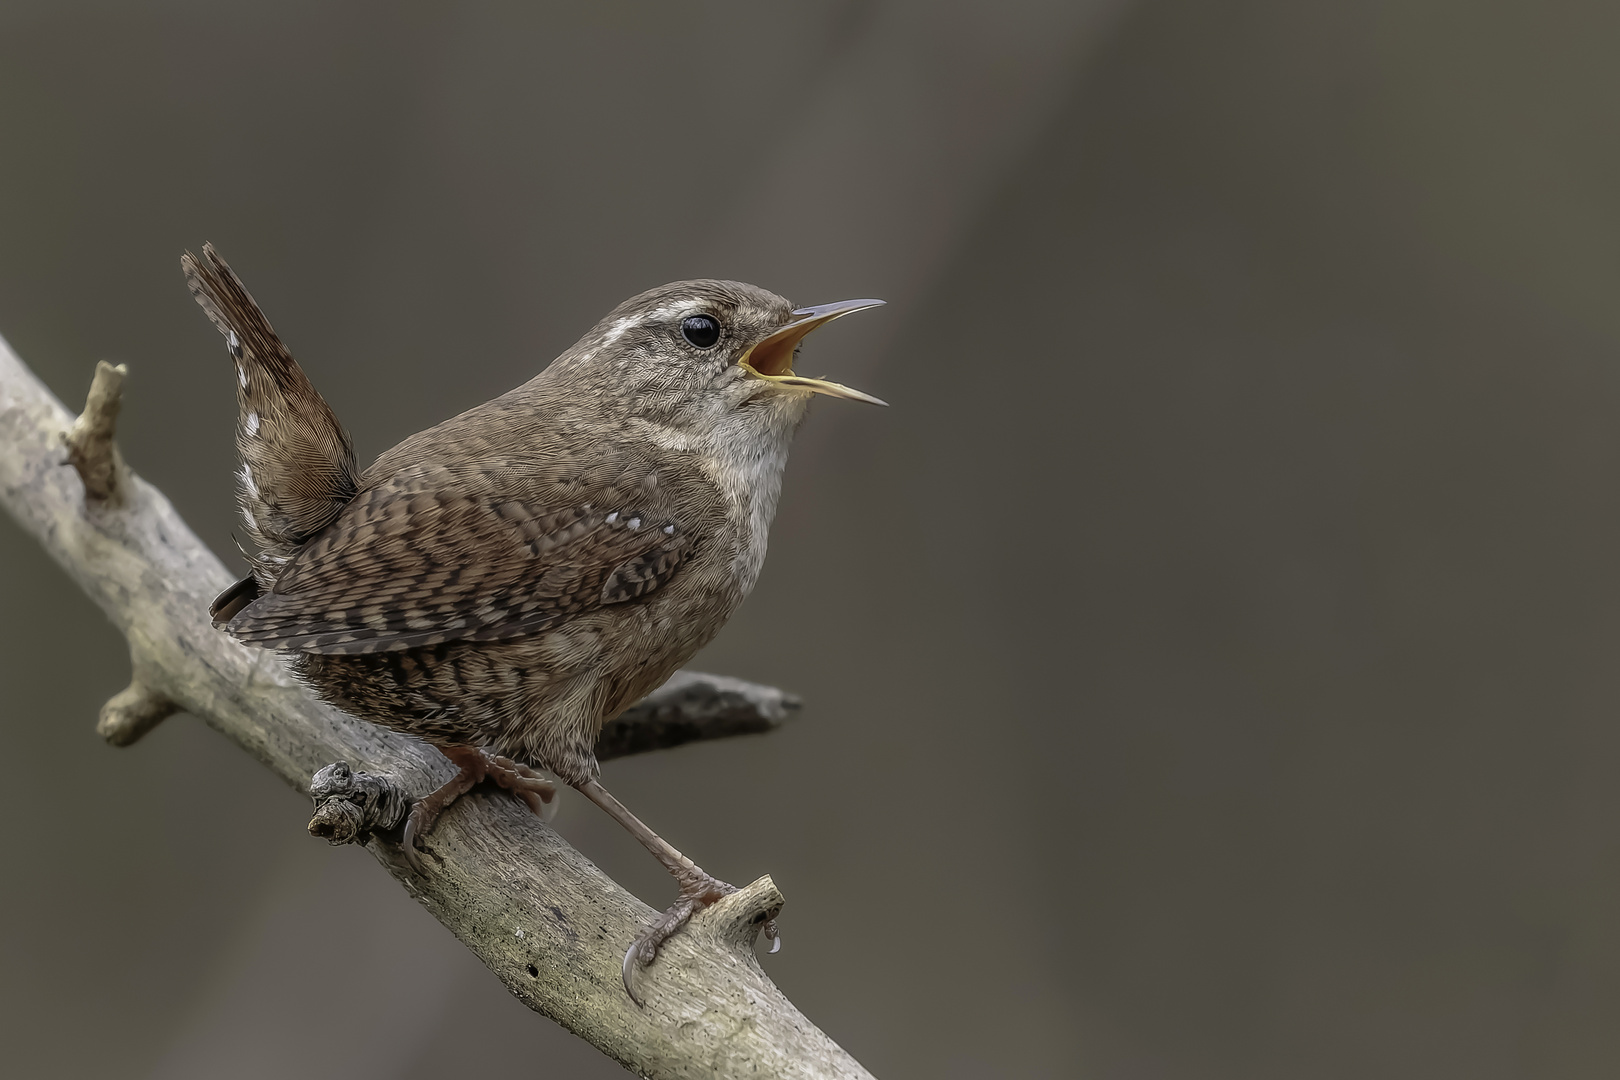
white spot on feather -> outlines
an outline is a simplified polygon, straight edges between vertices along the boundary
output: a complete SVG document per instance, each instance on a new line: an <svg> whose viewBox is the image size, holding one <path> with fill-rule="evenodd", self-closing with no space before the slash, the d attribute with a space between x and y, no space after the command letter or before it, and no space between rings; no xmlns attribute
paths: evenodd
<svg viewBox="0 0 1620 1080"><path fill-rule="evenodd" d="M248 378L244 367L241 363L237 363L236 367L239 383L242 388L246 390L248 383Z"/></svg>
<svg viewBox="0 0 1620 1080"><path fill-rule="evenodd" d="M662 531L667 535L672 535L675 531L675 526L672 524L665 526Z"/></svg>
<svg viewBox="0 0 1620 1080"><path fill-rule="evenodd" d="M240 480L244 490L250 499L258 500L260 496L250 466L244 463L240 471Z"/></svg>
<svg viewBox="0 0 1620 1080"><path fill-rule="evenodd" d="M615 511L608 514L605 519L606 523L611 524L616 522L619 516L619 511Z"/></svg>
<svg viewBox="0 0 1620 1080"><path fill-rule="evenodd" d="M246 431L249 436L256 436L259 430L260 422L257 412L249 412L244 419L244 426Z"/></svg>
<svg viewBox="0 0 1620 1080"><path fill-rule="evenodd" d="M634 530L639 529L642 520L638 517L632 517L627 523L629 529Z"/></svg>

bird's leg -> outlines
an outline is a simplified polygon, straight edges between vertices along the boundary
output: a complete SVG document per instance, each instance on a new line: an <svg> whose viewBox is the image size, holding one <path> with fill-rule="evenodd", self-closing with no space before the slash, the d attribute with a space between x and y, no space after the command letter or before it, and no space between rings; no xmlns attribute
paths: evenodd
<svg viewBox="0 0 1620 1080"><path fill-rule="evenodd" d="M458 798L484 780L489 779L521 798L536 815L548 820L554 815L556 786L530 767L479 748L451 745L438 748L458 769L456 776L415 803L407 818L404 831L403 846L407 859L418 872L423 869L415 845L415 839L431 830L439 815Z"/></svg>
<svg viewBox="0 0 1620 1080"><path fill-rule="evenodd" d="M624 959L624 978L627 991L640 1005L640 999L633 986L634 965L646 966L654 960L661 944L679 930L694 914L728 894L737 891L735 887L710 875L651 829L593 778L574 786L621 824L654 855L674 877L679 887L677 899L630 948ZM779 935L773 919L763 926L764 934L773 941L772 953L779 947Z"/></svg>

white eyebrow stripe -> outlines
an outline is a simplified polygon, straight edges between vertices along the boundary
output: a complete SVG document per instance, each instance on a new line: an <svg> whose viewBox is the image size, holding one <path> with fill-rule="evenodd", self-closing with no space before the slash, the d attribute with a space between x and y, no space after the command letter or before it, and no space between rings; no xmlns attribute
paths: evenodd
<svg viewBox="0 0 1620 1080"><path fill-rule="evenodd" d="M704 301L696 299L689 299L662 305L636 316L625 316L614 321L603 335L603 344L611 344L623 336L626 331L632 327L661 321L704 311Z"/></svg>

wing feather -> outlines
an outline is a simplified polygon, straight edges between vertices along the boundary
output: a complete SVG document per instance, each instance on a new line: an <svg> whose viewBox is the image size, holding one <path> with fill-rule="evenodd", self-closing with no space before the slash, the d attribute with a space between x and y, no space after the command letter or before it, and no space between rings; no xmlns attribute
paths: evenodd
<svg viewBox="0 0 1620 1080"><path fill-rule="evenodd" d="M637 469L617 470L616 483L589 492L546 482L533 470L486 462L475 473L433 465L409 469L361 492L330 527L309 541L266 592L232 617L225 627L242 642L267 647L337 655L419 648L449 641L495 641L534 634L603 605L633 601L668 582L691 553L696 532L677 510L669 488L637 482Z"/></svg>

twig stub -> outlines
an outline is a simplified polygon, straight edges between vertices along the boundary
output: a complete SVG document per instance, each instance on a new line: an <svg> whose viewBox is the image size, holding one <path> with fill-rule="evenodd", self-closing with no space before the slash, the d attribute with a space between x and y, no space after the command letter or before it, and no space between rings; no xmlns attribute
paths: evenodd
<svg viewBox="0 0 1620 1080"><path fill-rule="evenodd" d="M113 746L128 746L137 741L164 719L178 711L180 707L136 678L128 686L106 702L101 709L96 729L98 734Z"/></svg>
<svg viewBox="0 0 1620 1080"><path fill-rule="evenodd" d="M121 404L121 389L128 367L98 361L84 410L62 437L68 452L68 461L78 472L83 482L87 500L100 502L118 497L124 466L114 440L116 423Z"/></svg>

